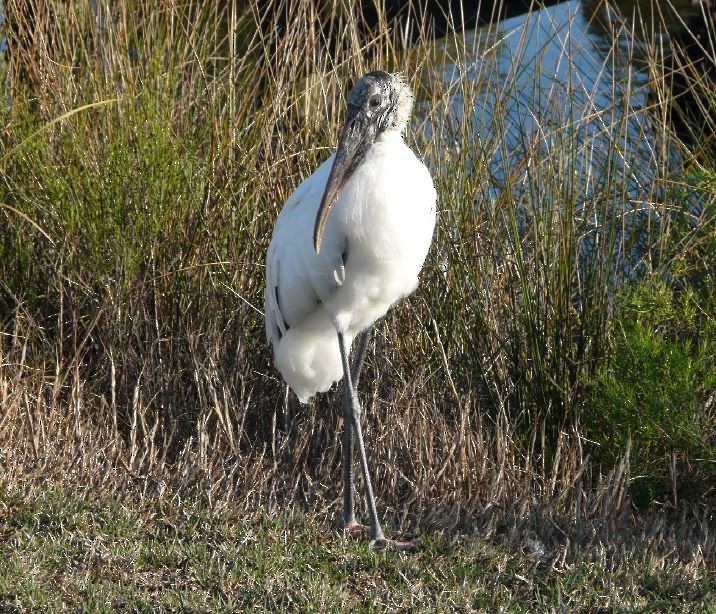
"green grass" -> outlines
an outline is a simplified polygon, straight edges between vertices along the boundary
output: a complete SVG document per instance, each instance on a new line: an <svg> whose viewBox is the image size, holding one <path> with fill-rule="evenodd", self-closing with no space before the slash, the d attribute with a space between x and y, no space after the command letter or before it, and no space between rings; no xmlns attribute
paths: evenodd
<svg viewBox="0 0 716 614"><path fill-rule="evenodd" d="M211 513L200 502L160 500L148 503L99 499L85 500L64 489L39 489L25 495L3 489L0 493L0 515L3 533L0 545L0 608L9 612L17 610L150 611L321 610L391 611L409 608L425 611L470 610L544 611L563 608L657 611L707 611L716 605L716 585L693 544L650 543L636 535L619 544L592 537L576 547L564 537L539 552L526 541L540 538L525 530L523 535L499 533L487 537L471 532L435 532L421 537L419 553L371 552L365 539L347 538L330 529L330 524L300 512L237 514L229 509Z"/></svg>

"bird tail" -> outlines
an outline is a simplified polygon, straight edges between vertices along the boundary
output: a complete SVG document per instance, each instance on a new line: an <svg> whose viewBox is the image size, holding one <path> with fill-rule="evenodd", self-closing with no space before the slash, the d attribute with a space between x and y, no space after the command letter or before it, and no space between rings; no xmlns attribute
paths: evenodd
<svg viewBox="0 0 716 614"><path fill-rule="evenodd" d="M275 364L289 386L295 393L301 403L307 403L316 393L325 392L337 381L343 378L342 361L337 336L329 315L320 309L299 325L290 328L275 345ZM346 344L349 348L353 338L345 337Z"/></svg>

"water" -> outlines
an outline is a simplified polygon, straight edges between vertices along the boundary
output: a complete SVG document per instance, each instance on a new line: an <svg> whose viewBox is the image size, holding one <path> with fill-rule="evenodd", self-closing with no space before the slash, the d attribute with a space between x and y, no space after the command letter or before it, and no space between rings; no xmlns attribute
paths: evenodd
<svg viewBox="0 0 716 614"><path fill-rule="evenodd" d="M599 239L607 230L603 204L596 202L617 185L620 193L613 196L611 220L619 219L617 269L629 276L638 275L646 249L644 227L657 227L660 222L655 203L665 196L654 187L667 165L675 174L680 162L675 152L665 153L651 119L644 110L650 96L644 58L648 48L631 34L643 24L651 31L649 20L623 18L600 2L569 2L511 19L467 33L465 42L445 39L438 48L443 58L441 81L452 88L450 111L439 123L426 124L426 137L453 135L456 142L475 153L467 158L469 176L471 164L489 164L487 185L482 186L478 206L497 207L505 189L524 203L518 214L518 225L529 227L534 209L559 196L537 179L541 161L562 157L571 191L576 195L576 213L587 229L580 246L582 260L593 257ZM648 3L620 2L617 7L624 16L647 14ZM699 10L688 1L675 4L684 18ZM696 215L701 205L696 197L687 204ZM466 121L471 129L465 132Z"/></svg>
<svg viewBox="0 0 716 614"><path fill-rule="evenodd" d="M467 107L459 94L452 97L453 121L461 122L465 113L471 114L476 135L488 133L499 122L508 152L515 153L523 148L526 135L532 135L546 125L584 123L599 131L625 117L633 124L630 136L643 137L643 117L640 112L646 101L648 76L641 63L643 52L629 31L633 26L629 20L621 26L617 23L611 30L607 23L619 21L615 13L593 7L602 3L572 1L511 19L466 34L465 46L472 57L457 64L448 59L457 54L452 41L443 41L441 51L446 59L441 77L447 83L471 78L480 90L477 103L472 99ZM689 0L677 4L684 17L695 13L696 9ZM632 14L639 3L620 2L623 13ZM496 118L496 109L503 115Z"/></svg>

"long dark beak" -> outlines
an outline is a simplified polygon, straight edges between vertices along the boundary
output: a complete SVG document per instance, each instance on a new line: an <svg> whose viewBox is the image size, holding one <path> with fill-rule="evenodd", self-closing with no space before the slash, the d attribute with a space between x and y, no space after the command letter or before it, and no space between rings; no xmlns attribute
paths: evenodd
<svg viewBox="0 0 716 614"><path fill-rule="evenodd" d="M325 227L331 208L335 203L342 189L363 160L377 136L375 125L360 107L349 105L347 119L340 136L338 147L333 164L316 217L313 238L315 252L319 253Z"/></svg>

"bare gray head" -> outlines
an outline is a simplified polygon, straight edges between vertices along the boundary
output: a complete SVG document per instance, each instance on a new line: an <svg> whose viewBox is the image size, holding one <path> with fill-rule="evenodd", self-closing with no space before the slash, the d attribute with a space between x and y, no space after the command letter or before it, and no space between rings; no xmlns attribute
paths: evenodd
<svg viewBox="0 0 716 614"><path fill-rule="evenodd" d="M341 190L354 172L364 160L367 153L381 134L392 132L402 133L405 129L411 114L413 97L410 87L401 75L378 71L366 74L357 81L349 94L346 121L341 133L334 161L317 215L314 230L314 251L319 252L323 232L328 215Z"/></svg>
<svg viewBox="0 0 716 614"><path fill-rule="evenodd" d="M396 130L402 133L407 125L412 110L413 96L411 89L401 74L391 74L381 70L365 74L353 87L348 97L348 121L356 114L364 113L368 120L375 122L378 133L388 130Z"/></svg>

